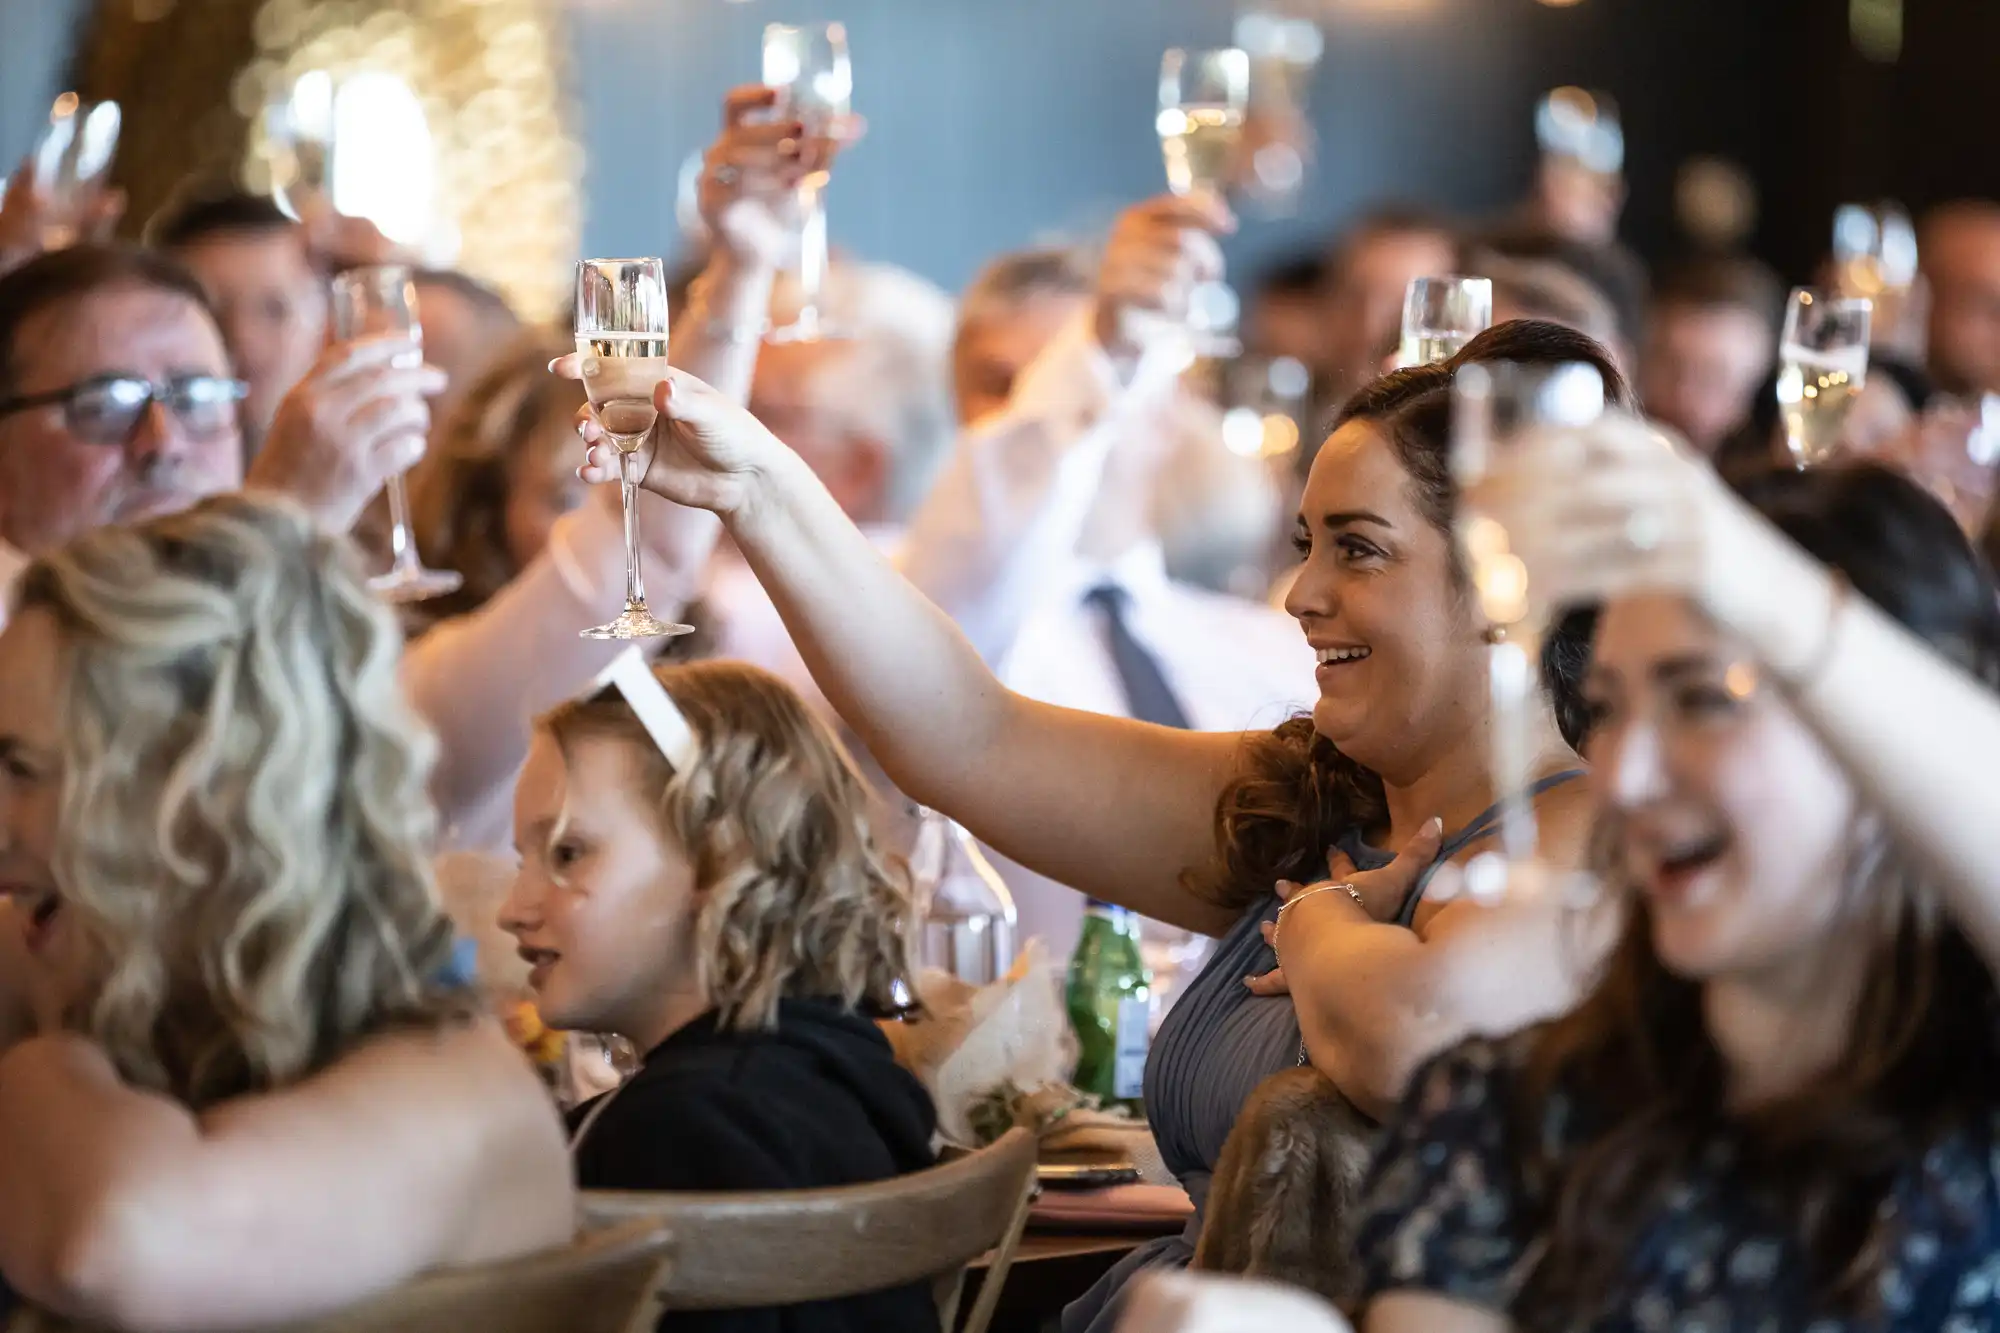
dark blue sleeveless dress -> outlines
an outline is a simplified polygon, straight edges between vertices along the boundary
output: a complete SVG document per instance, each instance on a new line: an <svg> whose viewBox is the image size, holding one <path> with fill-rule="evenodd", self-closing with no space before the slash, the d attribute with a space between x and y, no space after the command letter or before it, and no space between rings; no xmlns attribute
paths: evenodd
<svg viewBox="0 0 2000 1333"><path fill-rule="evenodd" d="M1117 1295L1136 1272L1153 1268L1185 1268L1193 1257L1213 1168L1241 1109L1260 1082L1299 1064L1302 1036L1290 997L1256 997L1243 985L1243 978L1272 970L1277 957L1261 937L1260 925L1276 918L1281 903L1274 892L1250 906L1217 947L1201 973L1169 1011L1152 1048L1145 1073L1144 1098L1150 1124L1165 1163L1189 1193L1196 1210L1182 1234L1154 1240L1128 1256L1063 1313L1062 1333L1110 1333L1117 1321ZM1497 827L1500 807L1495 805L1444 841L1434 864L1422 874L1398 915L1398 924L1409 926L1436 869ZM1358 871L1382 869L1394 855L1366 844L1355 830L1336 840ZM1584 774L1582 769L1545 777L1530 790L1534 795Z"/></svg>

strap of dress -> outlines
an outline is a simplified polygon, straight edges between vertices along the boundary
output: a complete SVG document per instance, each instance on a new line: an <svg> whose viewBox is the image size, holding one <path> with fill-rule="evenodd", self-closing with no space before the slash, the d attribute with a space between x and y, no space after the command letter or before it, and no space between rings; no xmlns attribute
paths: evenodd
<svg viewBox="0 0 2000 1333"><path fill-rule="evenodd" d="M1489 807L1458 832L1445 839L1435 860L1420 876L1398 914L1397 923L1406 927L1412 924L1416 910L1432 878L1442 866L1471 844L1491 834L1498 826L1503 805L1497 803ZM1557 786L1587 775L1586 769L1572 769L1553 774L1536 781L1528 790L1528 796L1532 799Z"/></svg>

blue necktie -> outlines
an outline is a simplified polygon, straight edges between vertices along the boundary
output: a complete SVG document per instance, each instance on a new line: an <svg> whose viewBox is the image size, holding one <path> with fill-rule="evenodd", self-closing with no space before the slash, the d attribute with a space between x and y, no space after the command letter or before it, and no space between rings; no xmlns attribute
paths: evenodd
<svg viewBox="0 0 2000 1333"><path fill-rule="evenodd" d="M1123 587L1107 583L1093 588L1084 598L1086 604L1103 613L1112 659L1131 716L1138 720L1181 729L1191 729L1187 713L1174 693L1155 657L1133 635L1124 618L1131 596Z"/></svg>

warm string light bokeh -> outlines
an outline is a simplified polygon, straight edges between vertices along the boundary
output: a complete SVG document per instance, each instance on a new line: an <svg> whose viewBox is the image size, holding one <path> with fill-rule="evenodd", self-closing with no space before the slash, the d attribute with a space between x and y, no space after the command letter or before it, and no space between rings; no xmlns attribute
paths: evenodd
<svg viewBox="0 0 2000 1333"><path fill-rule="evenodd" d="M447 262L495 285L529 318L547 318L561 310L579 237L582 157L563 96L558 15L546 0L264 0L251 26L257 54L237 75L230 89L231 110L250 126L241 171L250 190L271 188L273 161L264 123L265 106L288 93L301 77L323 70L335 85L365 73L420 108L432 151L391 119L389 132L407 150L385 178L359 185L389 208L413 192L427 193L433 202L426 234L417 241L429 260Z"/></svg>

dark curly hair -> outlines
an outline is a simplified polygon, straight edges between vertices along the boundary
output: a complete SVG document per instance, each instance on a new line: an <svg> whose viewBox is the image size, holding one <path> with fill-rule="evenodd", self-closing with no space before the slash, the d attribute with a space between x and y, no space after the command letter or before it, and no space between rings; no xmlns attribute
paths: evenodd
<svg viewBox="0 0 2000 1333"><path fill-rule="evenodd" d="M1196 893L1236 911L1255 901L1279 879L1310 880L1322 873L1326 851L1344 831L1386 824L1387 810L1381 778L1316 734L1310 718L1301 716L1245 741L1238 771L1217 802L1217 860L1189 880ZM1472 363L1591 364L1604 379L1607 401L1627 402L1625 382L1607 350L1583 334L1550 322L1518 319L1481 333L1448 362L1390 372L1362 388L1333 418L1328 434L1353 421L1366 420L1385 437L1406 475L1419 513L1441 533L1450 534L1456 501L1450 463L1452 387L1458 368ZM1543 651L1543 676L1562 734L1573 747L1581 743L1586 720L1580 688L1596 616L1588 610L1565 615L1547 637Z"/></svg>
<svg viewBox="0 0 2000 1333"><path fill-rule="evenodd" d="M1928 1148L1953 1132L1983 1132L2000 1097L2000 1010L1991 973L1941 908L1920 867L1869 818L1855 830L1843 890L1875 911L1878 929L1843 1058L1823 1075L1735 1123L1751 1142L1737 1169L1790 1226L1807 1262L1815 1305L1867 1318L1889 1245L1880 1210L1898 1177L1919 1169ZM1653 948L1650 914L1642 898L1628 893L1623 931L1595 988L1577 1008L1535 1034L1512 1114L1515 1149L1532 1192L1549 1201L1541 1218L1525 1219L1547 1243L1519 1302L1534 1328L1588 1326L1620 1299L1621 1277L1641 1231L1676 1184L1694 1176L1703 1151L1729 1127L1725 1066L1704 1024L1701 984L1669 972ZM1916 483L1878 464L1761 474L1739 488L1747 500L1808 553L1846 575L1856 592L1991 686L2000 684L2000 611L1984 568L1949 513ZM1542 1129L1552 1094L1587 1094L1595 1137L1581 1149L1552 1159ZM1612 823L1600 822L1593 867L1608 886L1625 883Z"/></svg>

